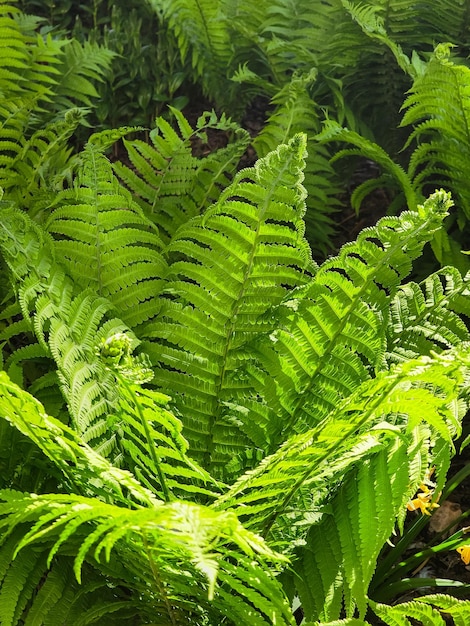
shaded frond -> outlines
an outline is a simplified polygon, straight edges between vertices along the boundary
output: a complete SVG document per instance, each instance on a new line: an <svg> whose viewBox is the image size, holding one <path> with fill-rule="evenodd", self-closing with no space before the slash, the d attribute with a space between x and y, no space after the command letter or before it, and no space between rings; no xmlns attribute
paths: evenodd
<svg viewBox="0 0 470 626"><path fill-rule="evenodd" d="M56 96L54 103L56 108L64 109L79 105L92 106L92 100L98 98L99 94L94 83L101 81L110 67L112 60L117 54L110 49L90 41L80 43L72 38L64 48L59 68L60 74L57 79L57 84L54 89Z"/></svg>
<svg viewBox="0 0 470 626"><path fill-rule="evenodd" d="M459 212L468 220L470 216L470 178L468 166L470 159L470 69L463 65L456 65L449 59L450 45L437 45L434 55L414 81L410 94L403 105L406 110L401 126L414 125L408 144L417 141L419 145L415 149L410 160L409 173L414 179L415 186L422 189L426 184L441 185L450 189L454 195Z"/></svg>
<svg viewBox="0 0 470 626"><path fill-rule="evenodd" d="M331 245L331 238L334 231L331 215L338 203L337 196L339 192L339 187L329 160L328 152L315 139L319 126L317 108L308 90L309 85L316 79L316 72L311 71L308 75L296 76L272 98L271 103L276 108L253 143L259 157L263 157L281 143L285 143L297 132L307 132L307 152L304 183L307 193L307 212L305 218L308 239L312 246L314 253L325 255Z"/></svg>
<svg viewBox="0 0 470 626"><path fill-rule="evenodd" d="M156 507L158 501L154 493L142 486L131 473L113 466L109 461L89 447L73 430L54 418L46 414L41 404L32 396L10 381L5 372L0 372L0 416L14 426L17 430L30 439L59 470L70 487L79 485L84 494L106 501L119 501L128 505L137 502Z"/></svg>
<svg viewBox="0 0 470 626"><path fill-rule="evenodd" d="M470 339L469 331L461 316L470 317L469 282L470 275L463 279L456 268L446 267L430 276L419 285L413 282L401 286L391 303L391 320L387 328L387 361L401 361L455 346Z"/></svg>
<svg viewBox="0 0 470 626"><path fill-rule="evenodd" d="M111 316L111 303L89 291L85 291L74 297L74 283L54 260L53 245L47 233L31 221L26 214L12 208L2 208L2 228L0 232L0 248L11 271L23 317L29 324L40 344L55 361L61 390L67 402L72 422L78 433L88 441L100 442L108 454L113 447L113 438L107 439L106 416L113 412L116 401L116 391L113 377L96 354L96 347L100 340L112 334L127 330L122 321Z"/></svg>
<svg viewBox="0 0 470 626"><path fill-rule="evenodd" d="M5 119L2 125L0 121L0 161L3 166L0 170L0 184L5 192L5 199L11 199L23 208L28 209L32 215L40 214L53 200L57 193L63 189L65 182L71 178L76 159L71 156L72 150L68 145L68 140L83 118L82 112L78 109L67 111L62 119L48 124L32 133L29 137L25 134L28 117L24 114L30 109L27 104L15 110L11 106L8 111L3 111ZM8 137L8 141L1 141L2 136Z"/></svg>
<svg viewBox="0 0 470 626"><path fill-rule="evenodd" d="M214 113L207 113L201 116L193 129L180 111L172 110L178 124L179 133L163 118L157 118L156 127L150 134L153 146L140 140L124 141L133 169L118 162L113 165L119 177L131 191L147 217L157 225L165 243L171 240L177 229L192 217L199 215L211 204L216 201L222 189L227 186L239 160L248 143L248 134L223 116L219 119ZM223 131L230 134L230 141L226 147L213 151L199 159L192 154L192 144L196 141L204 142L206 134L210 130Z"/></svg>
<svg viewBox="0 0 470 626"><path fill-rule="evenodd" d="M77 551L74 561L76 579L81 580L83 563L87 562L102 570L116 584L124 582L139 596L142 616L151 611L153 624L165 617L170 623L176 619L191 624L201 617L201 610L208 610L216 624L216 616L226 615L235 623L250 623L261 626L274 623L289 626L295 623L281 588L274 575L261 566L261 559L282 562L282 557L271 550L262 539L244 528L231 512L218 513L207 508L188 503L178 502L147 509L130 510L76 495L32 495L2 490L0 507L2 538L22 523L28 523L29 529L17 544L15 554L28 553L39 544L42 548L40 555L47 555L48 563L71 543ZM120 559L126 561L126 572L119 567ZM251 614L252 620L245 619Z"/></svg>
<svg viewBox="0 0 470 626"><path fill-rule="evenodd" d="M387 153L381 147L354 131L342 127L333 120L326 120L323 124L322 130L315 139L323 143L342 141L352 144L357 147L338 151L330 162L334 162L346 156L364 156L376 162L383 171L383 175L375 179L367 180L356 188L351 197L352 206L358 212L364 197L376 189L385 185L397 188L405 197L406 203L409 210L415 210L418 202L418 197L412 180L400 165L394 162Z"/></svg>
<svg viewBox="0 0 470 626"><path fill-rule="evenodd" d="M221 0L151 0L150 4L161 14L177 40L182 59L189 59L194 74L201 82L205 95L214 99L218 106L222 108L225 102L233 102L236 86L228 80L227 71L231 55L231 41L224 19Z"/></svg>

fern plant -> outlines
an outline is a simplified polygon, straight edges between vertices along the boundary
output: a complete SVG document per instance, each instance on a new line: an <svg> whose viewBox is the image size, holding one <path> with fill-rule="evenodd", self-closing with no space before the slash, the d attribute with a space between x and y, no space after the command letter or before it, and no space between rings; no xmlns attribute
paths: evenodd
<svg viewBox="0 0 470 626"><path fill-rule="evenodd" d="M409 212L384 219L318 268L305 238L305 136L298 135L225 183L231 160L225 151L205 164L188 160L188 142L194 131L180 115L178 134L161 122L152 147L129 143L136 170L133 177L120 165L113 172L102 151L129 129L94 136L83 151L73 187L58 195L45 224L36 223L10 200L3 202L0 247L16 299L4 312L5 370L0 376L0 416L37 450L30 458L44 457L39 481L31 481L32 467L16 457L6 466L0 498L0 612L2 623L80 624L105 623L295 624L291 599L299 597L306 620L316 624L365 622L369 609L391 625L423 614L439 622L442 611L464 616L468 604L436 596L434 608L422 609L419 602L397 611L369 600L368 590L382 545L403 521L407 505L433 464L437 469L436 494L443 484L468 402L469 335L461 316L469 316L468 281L451 268L430 276L422 286L407 282L414 261L441 226L452 204L442 190ZM158 212L160 192L168 207L172 195L159 165L176 166L181 153L188 190L198 190L211 175L215 183L202 200L196 191L184 192L199 202L197 211L179 215L175 227L167 219L172 210ZM42 375L30 367L39 361L49 366ZM33 395L45 397L56 418ZM165 241L156 233L161 214ZM96 263L88 269L83 259L92 257Z"/></svg>

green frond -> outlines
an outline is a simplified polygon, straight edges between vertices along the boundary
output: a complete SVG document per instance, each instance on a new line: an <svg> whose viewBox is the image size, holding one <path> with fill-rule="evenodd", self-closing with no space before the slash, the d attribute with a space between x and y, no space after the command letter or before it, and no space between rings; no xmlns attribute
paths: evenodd
<svg viewBox="0 0 470 626"><path fill-rule="evenodd" d="M158 392L142 388L141 384L153 378L153 371L131 356L131 340L125 335L110 337L102 344L101 355L118 380L119 407L115 415L108 418L108 428L116 432L123 458L123 464L135 474L142 484L169 502L176 495L201 494L214 497L215 493L203 485L209 483L213 488L216 484L209 474L187 456L188 444L182 433L182 422L166 408L170 398ZM107 357L103 354L118 352L112 357Z"/></svg>
<svg viewBox="0 0 470 626"><path fill-rule="evenodd" d="M316 71L312 71L308 74L301 76L294 75L290 82L286 85L272 98L271 103L275 108L259 135L253 140L253 145L259 157L264 157L268 152L273 150L280 144L285 143L297 132L307 132L307 154L304 172L305 178L303 183L307 192L307 212L305 217L307 233L307 237L316 253L326 254L331 244L331 238L334 231L331 215L338 203L337 196L339 192L339 187L329 162L329 154L315 139L319 126L317 108L307 88L316 78Z"/></svg>
<svg viewBox="0 0 470 626"><path fill-rule="evenodd" d="M13 425L17 430L30 439L61 472L69 485L81 485L85 494L108 501L114 500L129 504L134 501L153 507L159 504L154 494L140 484L129 472L112 466L109 461L89 447L74 431L58 420L46 414L42 406L34 397L11 382L5 372L0 372L0 416Z"/></svg>
<svg viewBox="0 0 470 626"><path fill-rule="evenodd" d="M88 41L81 43L71 38L64 47L59 69L60 75L57 80L57 85L54 90L57 96L54 100L56 108L64 109L73 107L79 104L87 106L92 105L92 100L100 97L94 83L102 81L106 73L110 69L111 63L116 53L109 49L96 43Z"/></svg>
<svg viewBox="0 0 470 626"><path fill-rule="evenodd" d="M412 448L396 438L381 450L358 464L347 475L318 522L313 523L307 536L306 547L298 549L299 571L303 573L298 590L303 607L304 594L309 598L311 607L305 618L325 620L340 617L343 598L346 611L352 618L356 607L364 617L367 607L367 590L374 571L378 555L383 545L392 532L398 511L405 506L422 474L412 476L410 458L413 454ZM327 567L323 565L327 547L330 551L334 545L334 553L330 554ZM332 585L336 590L335 598L332 593ZM328 535L331 539L325 544L325 539Z"/></svg>
<svg viewBox="0 0 470 626"><path fill-rule="evenodd" d="M214 99L219 107L223 108L223 102L233 102L236 87L229 80L227 76L227 69L231 55L231 43L229 33L224 21L221 0L151 0L150 4L161 14L176 38L182 59L188 59L195 75L201 82L205 95Z"/></svg>
<svg viewBox="0 0 470 626"><path fill-rule="evenodd" d="M3 167L0 172L0 184L5 192L5 200L12 200L23 208L28 209L32 215L40 214L53 200L56 195L70 178L76 161L71 155L72 150L68 145L68 140L84 116L78 108L66 112L63 118L36 131L29 137L24 135L26 122L21 123L22 108L18 109L20 125L16 129L16 110L12 115L13 119L8 115L0 129L0 137L8 137L8 141L0 142L0 157Z"/></svg>
<svg viewBox="0 0 470 626"><path fill-rule="evenodd" d="M455 197L459 212L468 219L470 215L470 192L469 173L467 167L470 157L470 89L469 85L470 69L463 65L456 65L449 59L450 45L442 44L437 46L431 59L426 65L422 73L418 75L403 106L406 110L401 125L406 126L413 125L414 129L410 136L408 145L416 140L419 144L414 151L410 160L409 172L416 187L421 188L432 180L432 184L441 185L449 188Z"/></svg>
<svg viewBox="0 0 470 626"><path fill-rule="evenodd" d="M165 271L165 263L160 253L162 243L151 222L145 217L128 192L121 186L113 175L111 165L94 142L90 140L81 156L82 166L73 188L60 194L54 203L54 207L45 227L55 238L54 251L78 287L82 289L92 288L94 294L107 298L115 307L123 321L134 328L158 312L158 295L162 287L162 277Z"/></svg>
<svg viewBox="0 0 470 626"><path fill-rule="evenodd" d="M0 38L0 90L5 94L10 94L14 97L24 95L35 100L48 101L53 92L53 86L56 82L55 78L59 72L57 66L63 53L62 49L66 42L54 39L50 35L44 39L38 35L32 35L21 31L20 22L15 18L20 11L12 5L3 2L1 7Z"/></svg>
<svg viewBox="0 0 470 626"><path fill-rule="evenodd" d="M270 439L272 450L292 432L304 430L319 422L333 410L341 398L345 398L380 367L385 347L385 329L388 321L390 297L394 295L401 281L411 272L411 261L419 255L424 245L439 227L451 203L449 196L442 191L435 194L414 212L403 213L397 218L387 217L379 221L377 226L363 230L355 243L345 244L337 257L325 261L305 288L289 297L279 311L279 327L258 345L263 369L254 374L258 379L257 388L274 415L270 427Z"/></svg>
<svg viewBox="0 0 470 626"><path fill-rule="evenodd" d="M157 621L162 612L171 623L173 610L179 622L186 612L189 618L186 623L193 623L191 617L198 614L197 605L219 616L224 614L235 623L241 614L253 616L253 623L263 625L275 623L288 626L294 624L290 608L274 575L261 567L261 558L274 562L286 560L268 548L261 538L243 528L235 516L229 512L218 513L197 505L179 502L152 508L131 510L100 502L96 499L70 495L32 495L2 490L0 508L2 535L24 521L31 527L16 544L15 555L21 555L41 546L40 555L46 555L49 563L72 542L81 541L74 562L74 572L80 583L83 565L87 562L102 570L118 584L123 577L129 587L139 593L143 614L152 608ZM119 571L119 557L128 562L127 574ZM234 602L226 602L229 593Z"/></svg>
<svg viewBox="0 0 470 626"><path fill-rule="evenodd" d="M116 406L116 387L113 375L108 372L96 353L96 348L100 341L113 334L128 330L121 320L112 317L110 302L89 291L84 291L74 298L74 283L53 259L52 243L47 233L29 219L27 215L12 208L3 208L3 228L0 232L0 245L5 259L11 270L13 281L18 290L18 299L23 317L29 324L44 351L55 360L61 391L67 402L72 422L78 433L110 454L114 444L114 437L107 439L106 419Z"/></svg>
<svg viewBox="0 0 470 626"><path fill-rule="evenodd" d="M376 603L372 604L372 609L380 618L386 624L390 626L412 626L412 624L417 624L425 626L446 626L446 622L438 609L433 607L431 601L429 604L422 602L420 598L419 600L399 604L396 606L389 606ZM455 606L459 602L455 600Z"/></svg>
<svg viewBox="0 0 470 626"><path fill-rule="evenodd" d="M382 187L384 183L397 187L404 195L409 210L415 210L418 202L418 197L413 182L401 166L393 161L384 149L352 130L342 127L333 120L325 120L322 130L315 139L323 143L342 141L352 144L357 148L339 150L334 156L331 162L334 162L344 157L351 156L364 156L376 162L382 169L384 173L381 177L366 181L355 190L355 195L352 200L354 209L358 212L360 208L361 200L374 189Z"/></svg>
<svg viewBox="0 0 470 626"><path fill-rule="evenodd" d="M160 367L156 374L156 384L172 397L182 415L191 452L204 459L204 467L221 473L228 462L250 445L249 440L240 436L239 422L247 417L231 413L249 392L246 380L237 371L253 357L247 342L273 329L275 322L271 313L291 288L305 283L307 274L312 267L308 245L304 238L303 220L305 191L301 184L305 150L305 137L297 134L289 143L259 160L253 168L241 171L215 204L200 218L195 218L179 229L168 249L171 262L166 290L167 302L158 321L147 325L145 334L151 341L145 348L154 363Z"/></svg>
<svg viewBox="0 0 470 626"><path fill-rule="evenodd" d="M421 355L450 348L470 339L468 329L461 316L470 317L469 294L469 275L463 279L456 268L447 267L431 275L419 285L413 282L401 286L391 303L391 322L387 325L388 343L386 359L390 361L401 361Z"/></svg>
<svg viewBox="0 0 470 626"><path fill-rule="evenodd" d="M448 404L450 399L465 395L465 377L468 366L468 347L465 345L438 355L408 361L363 382L346 398L334 406L327 417L314 428L303 434L291 437L272 455L267 457L254 469L239 478L212 506L219 508L232 508L251 527L265 536L279 524L283 531L286 525L278 517L286 516L289 525L301 519L303 508L296 506L297 498L301 497L302 491L312 494L314 505L316 495L322 500L325 475L341 480L341 475L353 465L356 453L364 461L365 454L374 450L379 437L388 432L390 437L400 430L411 433L425 421L431 426L436 438L442 438L452 447L451 440L460 430L461 407ZM394 510L394 516L398 515L397 499L389 503ZM403 484L401 496L398 489L396 497L403 497ZM423 473L413 480L422 480ZM416 465L421 473L422 466Z"/></svg>
<svg viewBox="0 0 470 626"><path fill-rule="evenodd" d="M454 621L455 626L465 626L466 622L470 619L470 600L460 600L449 595L441 594L431 594L417 599L418 602L429 604L447 615L450 615Z"/></svg>
<svg viewBox="0 0 470 626"><path fill-rule="evenodd" d="M179 227L187 222L190 218L200 214L217 199L222 189L226 187L248 143L248 134L224 116L218 117L213 113L205 113L198 120L195 128L192 128L182 114L175 109L171 109L180 129L178 134L163 117L156 120L156 127L150 134L153 146L140 140L124 141L133 168L130 168L118 162L113 165L118 176L131 191L147 217L158 226L163 242L168 243ZM192 154L192 144L197 141L206 143L206 134L212 131L222 131L228 133L230 138L228 145L199 158Z"/></svg>
<svg viewBox="0 0 470 626"><path fill-rule="evenodd" d="M332 75L341 81L341 104L348 119L348 123L354 130L361 126L367 137L372 138L392 152L396 152L400 149L402 141L394 131L399 123L399 110L402 103L403 94L411 85L411 77L414 73L414 67L409 58L411 50L404 49L390 31L392 17L388 8L381 7L379 2L352 2L341 0L336 10L336 20L332 31L325 33L329 37L319 60L319 69L327 75ZM418 18L411 18L413 26ZM399 15L396 20L407 19ZM392 3L387 0L387 6Z"/></svg>

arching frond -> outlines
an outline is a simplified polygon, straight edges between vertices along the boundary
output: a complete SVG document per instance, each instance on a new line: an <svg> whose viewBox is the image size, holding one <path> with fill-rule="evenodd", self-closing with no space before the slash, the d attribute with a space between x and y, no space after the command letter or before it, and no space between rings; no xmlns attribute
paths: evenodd
<svg viewBox="0 0 470 626"><path fill-rule="evenodd" d="M89 447L75 431L54 418L45 414L43 407L35 398L10 381L4 372L0 372L0 416L9 422L20 432L31 440L60 471L68 485L79 485L84 494L106 501L126 503L135 507L135 502L142 503L148 506L156 506L159 502L154 493L142 486L128 471L112 466L109 461ZM100 480L95 480L98 475Z"/></svg>
<svg viewBox="0 0 470 626"><path fill-rule="evenodd" d="M2 212L2 229L0 233L0 248L12 273L23 318L27 321L45 352L55 360L61 390L67 402L72 422L77 431L88 441L100 442L110 452L113 446L113 438L107 439L106 417L115 408L116 394L112 374L107 372L95 352L99 341L112 334L127 330L122 321L112 317L110 302L87 290L74 297L74 286L71 280L54 260L51 241L46 233L29 219L27 215L13 208L4 208Z"/></svg>
<svg viewBox="0 0 470 626"><path fill-rule="evenodd" d="M337 196L339 192L338 182L334 176L334 172L328 160L328 152L314 139L320 127L316 108L307 87L315 80L316 71L304 76L296 76L272 98L271 102L276 108L253 143L259 157L263 157L281 143L285 143L297 132L307 132L307 151L306 164L304 172L305 178L303 182L307 192L307 212L305 218L307 236L316 254L326 254L331 243L331 238L334 229L331 214L338 203Z"/></svg>
<svg viewBox="0 0 470 626"><path fill-rule="evenodd" d="M345 244L337 257L325 261L307 286L287 300L284 307L279 309L279 327L259 345L260 357L265 373L260 369L255 374L258 380L257 390L271 409L270 439L275 449L286 433L304 430L326 417L342 397L346 397L379 368L385 348L385 329L388 322L390 296L394 294L400 283L411 270L411 260L419 255L424 245L439 227L451 204L449 196L443 192L437 192L415 212L402 213L398 218L382 218L375 227L363 230L355 243Z"/></svg>
<svg viewBox="0 0 470 626"><path fill-rule="evenodd" d="M414 125L414 129L410 136L408 143L419 142L410 159L409 173L414 179L415 186L421 189L432 180L432 184L442 185L449 188L453 194L462 217L468 220L470 216L470 189L468 165L470 157L470 89L469 85L470 69L463 65L456 65L449 59L450 45L438 45L430 61L414 82L410 94L403 105L406 111L403 117L402 126Z"/></svg>
<svg viewBox="0 0 470 626"><path fill-rule="evenodd" d="M464 626L470 615L470 601L461 600L442 594L437 594L417 598L409 602L400 603L395 606L390 606L378 603L370 603L374 612L386 624L390 626L410 626L414 624L434 626L446 626L448 615L452 618L455 626Z"/></svg>
<svg viewBox="0 0 470 626"><path fill-rule="evenodd" d="M401 361L434 351L440 351L470 340L470 335L467 326L461 316L470 317L469 276L463 279L456 268L446 267L430 276L419 285L413 282L403 285L398 291L391 304L391 322L387 328L388 341L387 352L387 359L391 361Z"/></svg>
<svg viewBox="0 0 470 626"><path fill-rule="evenodd" d="M361 384L346 398L332 408L327 416L314 428L303 434L291 437L272 455L267 457L255 468L239 478L229 490L214 503L215 508L233 508L249 527L266 535L279 523L284 528L279 516L286 515L290 525L302 516L303 507L296 508L296 500L304 489L313 494L314 503L317 489L321 499L323 495L324 472L329 476L349 468L353 458L355 447L362 452L373 450L374 446L368 439L375 425L378 438L384 430L394 433L393 424L410 433L425 420L437 435L451 445L452 432L456 436L460 429L458 416L463 408L448 405L449 398L466 394L465 373L468 367L468 345L438 355L407 361ZM340 459L339 467L335 466L335 459ZM347 451L351 452L351 457L344 456ZM425 474L421 467L420 479Z"/></svg>
<svg viewBox="0 0 470 626"><path fill-rule="evenodd" d="M141 617L151 613L153 623L166 619L166 623L185 619L185 623L197 623L204 608L215 618L225 614L234 623L246 623L249 615L256 626L276 623L290 626L295 623L281 588L273 574L261 566L261 560L282 561L282 557L271 550L262 539L244 528L231 512L218 513L207 508L188 503L178 502L157 507L131 510L84 497L63 495L32 495L2 491L0 507L2 538L24 521L30 528L17 543L15 554L30 554L38 542L47 548L38 553L50 564L55 555L71 544L75 547L77 539L81 543L74 560L74 573L81 580L83 564L87 562L104 571L115 585L126 583L135 594L134 602L139 606ZM127 564L125 572L118 566L121 557ZM11 594L11 602L16 601L16 594ZM238 566L232 565L235 558Z"/></svg>

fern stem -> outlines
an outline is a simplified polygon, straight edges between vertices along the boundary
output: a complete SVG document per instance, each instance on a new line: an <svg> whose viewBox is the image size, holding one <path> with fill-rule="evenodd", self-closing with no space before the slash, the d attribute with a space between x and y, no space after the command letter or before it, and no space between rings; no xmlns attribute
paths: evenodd
<svg viewBox="0 0 470 626"><path fill-rule="evenodd" d="M151 553L149 545L147 539L145 535L143 535L143 540L144 546L146 551L151 571L158 591L164 602L170 621L173 626L178 626L178 622L174 613L173 608L169 601L165 588L163 584L156 564Z"/></svg>
<svg viewBox="0 0 470 626"><path fill-rule="evenodd" d="M160 466L160 462L155 449L155 445L150 433L146 419L144 415L139 401L134 391L130 386L127 380L117 371L113 370L115 375L119 382L128 393L134 400L137 412L143 428L146 438L148 444L148 448L153 462L156 469L159 482L162 489L163 495L165 502L170 502L172 498L166 482L165 476Z"/></svg>

